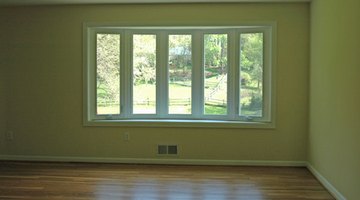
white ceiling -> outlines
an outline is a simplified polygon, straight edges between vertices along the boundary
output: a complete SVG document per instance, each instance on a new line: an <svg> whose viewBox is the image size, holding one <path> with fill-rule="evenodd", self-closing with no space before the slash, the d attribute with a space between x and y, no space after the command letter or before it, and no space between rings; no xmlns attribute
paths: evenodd
<svg viewBox="0 0 360 200"><path fill-rule="evenodd" d="M312 0L0 0L0 6L5 6L28 5L54 5L77 4L106 4L137 3L220 3L243 2L309 2Z"/></svg>

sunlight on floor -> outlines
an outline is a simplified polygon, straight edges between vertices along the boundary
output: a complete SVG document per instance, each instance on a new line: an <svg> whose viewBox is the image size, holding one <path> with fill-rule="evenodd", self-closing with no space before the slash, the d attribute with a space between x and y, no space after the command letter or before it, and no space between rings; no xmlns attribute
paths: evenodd
<svg viewBox="0 0 360 200"><path fill-rule="evenodd" d="M248 197L253 200L262 200L264 199L262 194L255 184L248 183L248 184L241 183L233 185L235 183L227 184L226 182L217 180L199 180L195 181L185 180L162 182L150 179L132 180L127 179L123 181L104 181L99 183L96 187L96 200L117 200L120 198L140 200L175 199L192 199L215 200L238 199ZM123 191L131 191L131 193L125 192Z"/></svg>

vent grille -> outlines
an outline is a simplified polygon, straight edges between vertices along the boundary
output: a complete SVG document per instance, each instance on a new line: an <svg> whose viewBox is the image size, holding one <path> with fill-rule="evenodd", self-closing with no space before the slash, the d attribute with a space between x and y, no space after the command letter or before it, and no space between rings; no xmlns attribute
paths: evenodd
<svg viewBox="0 0 360 200"><path fill-rule="evenodd" d="M158 145L158 150L157 148L158 155L177 155L178 153L178 145Z"/></svg>
<svg viewBox="0 0 360 200"><path fill-rule="evenodd" d="M167 150L168 146L166 145L158 145L158 154L161 155L166 155L168 152L168 148Z"/></svg>

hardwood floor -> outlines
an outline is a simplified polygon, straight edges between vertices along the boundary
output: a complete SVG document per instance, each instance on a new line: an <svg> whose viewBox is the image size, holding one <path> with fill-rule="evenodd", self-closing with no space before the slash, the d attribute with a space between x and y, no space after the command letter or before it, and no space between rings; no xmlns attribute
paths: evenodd
<svg viewBox="0 0 360 200"><path fill-rule="evenodd" d="M71 200L120 200L124 199L145 200L190 199L213 200L238 199L245 200L284 200L319 199L324 200L334 199L312 175L306 168L294 167L243 167L221 166L179 166L157 165L136 165L102 164L66 163L42 163L20 162L0 162L0 200L17 199L46 200L58 199Z"/></svg>

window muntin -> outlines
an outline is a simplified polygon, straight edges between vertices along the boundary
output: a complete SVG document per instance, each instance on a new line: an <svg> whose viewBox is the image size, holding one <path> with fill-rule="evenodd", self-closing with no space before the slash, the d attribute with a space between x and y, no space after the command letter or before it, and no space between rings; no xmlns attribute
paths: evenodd
<svg viewBox="0 0 360 200"><path fill-rule="evenodd" d="M271 53L274 49L271 42L274 38L272 35L272 25L267 26L245 27L213 27L209 28L203 27L97 27L88 27L85 29L87 34L86 61L86 91L85 122L101 122L104 120L109 121L120 122L146 120L161 122L184 120L183 122L209 122L208 120L219 123L250 122L272 123L273 114L271 111L274 105L271 94L273 86L271 76L273 62ZM120 92L121 106L121 113L99 115L96 111L96 99L96 89L92 89L96 82L92 74L96 68L96 54L92 53L96 47L93 43L96 39L96 34L117 34L121 38L120 47L121 53L120 58L121 84ZM149 113L143 112L138 114L133 112L133 91L134 93L132 72L133 48L132 40L134 35L154 35L156 39L156 92L155 99L157 103L155 112ZM222 34L227 36L227 72L226 103L227 108L225 114L206 114L205 102L205 55L204 40L206 35L219 35ZM262 94L262 110L261 115L257 114L247 113L241 105L241 97L242 87L240 79L241 73L240 56L241 58L241 38L249 34L259 34L260 32L263 37L263 77L261 90ZM171 110L170 93L176 93L169 84L171 77L168 70L169 70L170 51L169 46L171 36L179 36L186 35L191 36L191 111L183 112Z"/></svg>

